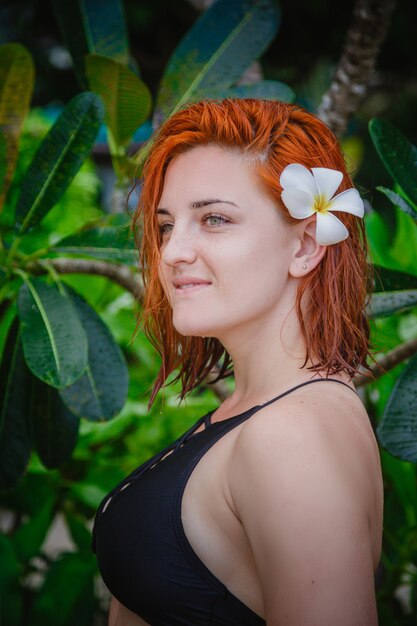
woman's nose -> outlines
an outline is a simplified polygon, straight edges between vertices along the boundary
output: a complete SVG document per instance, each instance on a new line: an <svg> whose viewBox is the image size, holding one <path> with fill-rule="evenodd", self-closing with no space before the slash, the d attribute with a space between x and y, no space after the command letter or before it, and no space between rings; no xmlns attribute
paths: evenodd
<svg viewBox="0 0 417 626"><path fill-rule="evenodd" d="M162 243L161 261L169 265L176 265L182 262L187 263L193 263L196 258L196 241L191 232L186 228L174 225L166 241Z"/></svg>

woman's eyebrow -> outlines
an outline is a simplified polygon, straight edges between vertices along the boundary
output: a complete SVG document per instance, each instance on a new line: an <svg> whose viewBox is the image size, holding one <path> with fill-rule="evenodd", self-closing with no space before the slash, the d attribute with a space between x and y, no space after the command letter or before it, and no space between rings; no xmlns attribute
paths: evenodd
<svg viewBox="0 0 417 626"><path fill-rule="evenodd" d="M199 208L213 204L220 203L231 205L236 207L239 205L237 205L231 201L219 199L203 199L205 200L196 201L190 204L190 208Z"/></svg>
<svg viewBox="0 0 417 626"><path fill-rule="evenodd" d="M196 201L190 203L189 208L193 209L194 208L200 208L214 204L220 203L238 207L238 205L231 201L219 199L205 199ZM157 214L161 214L170 215L169 209L164 208L157 208L156 211Z"/></svg>

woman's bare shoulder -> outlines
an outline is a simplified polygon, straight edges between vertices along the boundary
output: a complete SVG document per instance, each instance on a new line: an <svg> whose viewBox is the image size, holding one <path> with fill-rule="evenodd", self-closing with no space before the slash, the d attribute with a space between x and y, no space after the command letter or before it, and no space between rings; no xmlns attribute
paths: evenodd
<svg viewBox="0 0 417 626"><path fill-rule="evenodd" d="M242 447L247 450L247 446L255 452L255 447L282 445L290 438L303 444L303 448L306 453L308 445L313 453L316 446L327 450L329 454L340 449L352 448L353 455L365 462L372 459L379 464L378 447L371 423L362 402L353 389L349 389L345 386L336 385L330 381L302 388L260 410L244 423L236 440L235 453Z"/></svg>
<svg viewBox="0 0 417 626"><path fill-rule="evenodd" d="M308 386L259 411L243 424L235 441L231 457L228 476L231 496L238 509L252 506L254 490L265 491L265 497L275 498L277 507L284 505L286 494L296 494L300 501L309 497L308 490L317 495L315 506L318 514L330 494L334 495L334 502L339 502L339 497L349 499L359 514L367 518L373 534L373 553L376 560L379 549L379 539L382 531L383 489L381 466L377 442L367 413L359 397L351 389L329 383Z"/></svg>
<svg viewBox="0 0 417 626"><path fill-rule="evenodd" d="M346 626L362 623L373 625L377 623L373 576L379 558L382 514L380 468L376 443L360 400L349 389L333 391L323 383L292 397L286 397L254 414L239 431L230 460L228 476L231 499L250 543L257 566L264 595L267 619L273 623L285 623L286 616L291 615L295 624L334 623Z"/></svg>

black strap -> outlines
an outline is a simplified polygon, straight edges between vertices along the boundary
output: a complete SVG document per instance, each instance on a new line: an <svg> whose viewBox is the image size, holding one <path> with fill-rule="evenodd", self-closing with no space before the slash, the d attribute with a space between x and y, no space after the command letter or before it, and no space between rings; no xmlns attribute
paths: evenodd
<svg viewBox="0 0 417 626"><path fill-rule="evenodd" d="M349 388L356 394L356 391L346 383L337 379L329 378L320 378L308 381L307 381L295 386L280 394L268 401L263 404L253 406L245 411L236 415L227 418L214 423L220 424L227 421L237 418L241 417L248 414L252 414L267 406L291 393L296 390L302 387L313 383L320 382L326 382L330 381L339 383ZM213 412L214 414L214 409L205 416L205 426L212 425L211 418Z"/></svg>
<svg viewBox="0 0 417 626"><path fill-rule="evenodd" d="M356 395L356 391L351 386L344 382L337 379L329 378L320 378L304 382L282 393L263 404L257 406L256 408L262 408L282 398L296 390L302 387L313 383L322 382L327 382L329 381L336 382L345 386L352 390Z"/></svg>

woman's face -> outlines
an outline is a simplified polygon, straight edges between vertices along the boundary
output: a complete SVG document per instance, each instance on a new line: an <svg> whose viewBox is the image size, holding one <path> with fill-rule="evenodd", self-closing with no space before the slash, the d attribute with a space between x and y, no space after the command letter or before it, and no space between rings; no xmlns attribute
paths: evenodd
<svg viewBox="0 0 417 626"><path fill-rule="evenodd" d="M268 324L276 327L288 311L288 302L294 300L294 281L289 277L288 269L295 247L294 228L286 224L272 201L261 188L249 163L240 156L217 146L201 146L175 157L168 167L157 213L162 236L160 278L173 311L173 323L179 333L189 336L211 336L226 342L229 335L238 337Z"/></svg>

